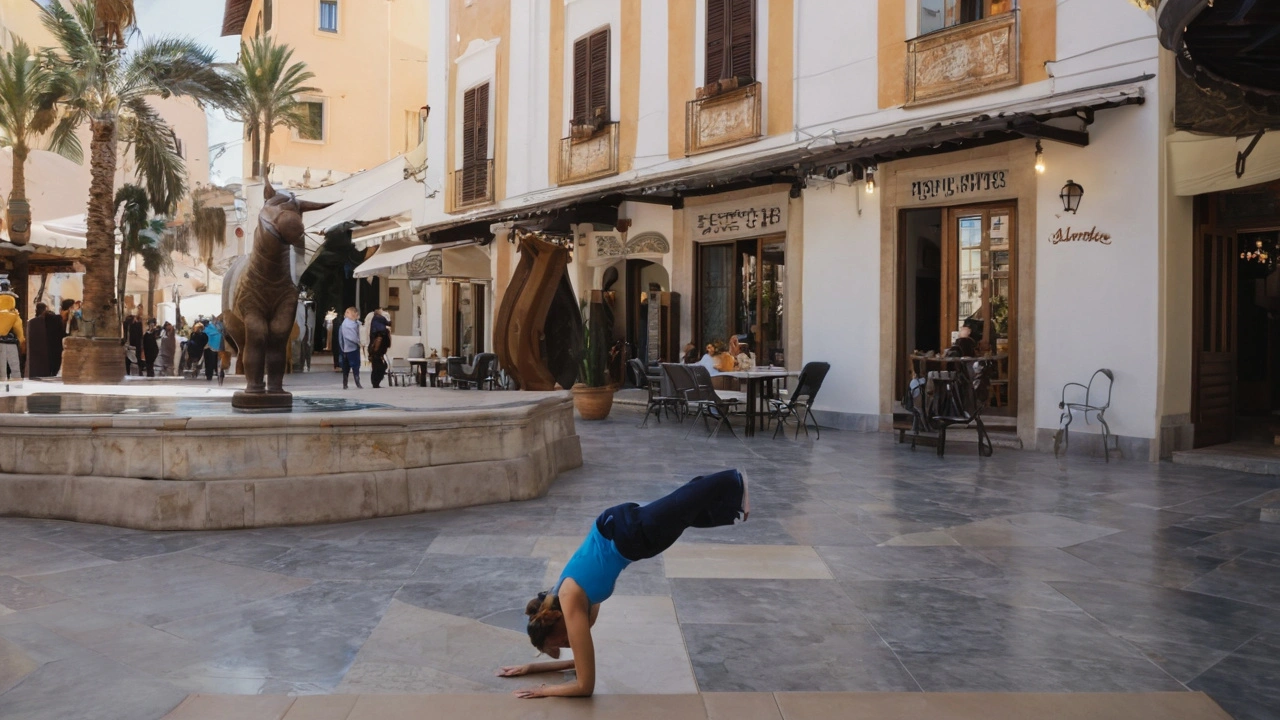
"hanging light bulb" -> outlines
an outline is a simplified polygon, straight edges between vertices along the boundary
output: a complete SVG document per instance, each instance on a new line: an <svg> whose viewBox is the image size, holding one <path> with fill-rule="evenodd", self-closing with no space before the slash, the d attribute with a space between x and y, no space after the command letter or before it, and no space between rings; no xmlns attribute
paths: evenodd
<svg viewBox="0 0 1280 720"><path fill-rule="evenodd" d="M1041 142L1037 139L1035 153L1035 162L1034 167L1037 174L1044 174L1046 169Z"/></svg>
<svg viewBox="0 0 1280 720"><path fill-rule="evenodd" d="M867 167L865 173L865 189L867 194L874 194L875 190L875 180L874 176L875 170L871 167Z"/></svg>

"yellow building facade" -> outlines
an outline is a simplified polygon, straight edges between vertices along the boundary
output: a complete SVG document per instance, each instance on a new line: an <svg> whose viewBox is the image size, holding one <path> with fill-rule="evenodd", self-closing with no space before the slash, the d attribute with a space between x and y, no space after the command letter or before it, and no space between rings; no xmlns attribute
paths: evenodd
<svg viewBox="0 0 1280 720"><path fill-rule="evenodd" d="M319 92L299 99L314 104L314 116L318 121L315 134L304 134L277 127L271 138L272 180L287 185L317 187L377 165L418 146L425 135L427 72L428 2L419 0L228 0L224 18L224 34L239 34L244 41L265 34L294 49L293 62L304 62L316 78L307 83ZM246 151L245 178L250 176L252 163Z"/></svg>

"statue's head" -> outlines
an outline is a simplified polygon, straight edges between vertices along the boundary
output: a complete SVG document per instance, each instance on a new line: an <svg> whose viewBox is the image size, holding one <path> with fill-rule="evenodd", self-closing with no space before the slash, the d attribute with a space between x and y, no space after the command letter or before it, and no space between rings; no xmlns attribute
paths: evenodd
<svg viewBox="0 0 1280 720"><path fill-rule="evenodd" d="M264 186L264 197L266 201L259 217L260 224L265 231L284 243L297 248L304 248L305 227L302 220L302 213L327 208L333 203L318 203L299 199L293 194L286 191L276 191L268 181Z"/></svg>

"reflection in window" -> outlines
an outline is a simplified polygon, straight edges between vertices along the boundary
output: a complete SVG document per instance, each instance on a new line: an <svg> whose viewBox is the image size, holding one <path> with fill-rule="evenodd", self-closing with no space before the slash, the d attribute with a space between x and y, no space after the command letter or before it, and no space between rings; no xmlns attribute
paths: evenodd
<svg viewBox="0 0 1280 720"><path fill-rule="evenodd" d="M1013 0L919 0L918 35L924 35L939 30L1011 11L1013 7Z"/></svg>
<svg viewBox="0 0 1280 720"><path fill-rule="evenodd" d="M332 32L336 33L338 28L338 5L337 0L321 0L320 7L319 30L327 32Z"/></svg>

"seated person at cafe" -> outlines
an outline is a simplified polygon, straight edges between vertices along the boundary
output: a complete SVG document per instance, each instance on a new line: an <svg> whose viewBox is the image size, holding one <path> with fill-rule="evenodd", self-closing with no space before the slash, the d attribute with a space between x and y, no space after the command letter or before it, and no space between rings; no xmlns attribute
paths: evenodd
<svg viewBox="0 0 1280 720"><path fill-rule="evenodd" d="M972 329L968 326L964 326L958 331L957 338L951 347L946 351L945 355L949 357L977 357L979 353L978 345L972 336Z"/></svg>
<svg viewBox="0 0 1280 720"><path fill-rule="evenodd" d="M710 342L706 347L706 352L697 363L708 368L710 375L714 377L724 372L732 372L736 366L736 360L728 353L723 341L717 341Z"/></svg>
<svg viewBox="0 0 1280 720"><path fill-rule="evenodd" d="M698 362L699 358L698 354L696 352L696 347L694 343L690 342L685 345L683 351L682 362L685 364L693 364Z"/></svg>

